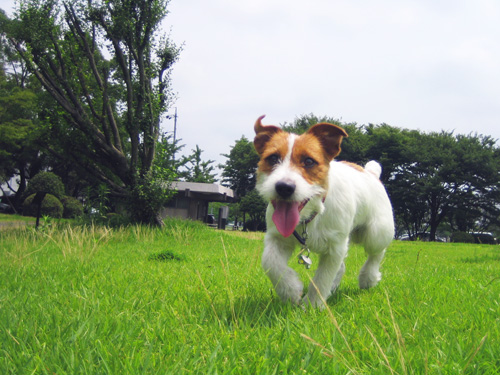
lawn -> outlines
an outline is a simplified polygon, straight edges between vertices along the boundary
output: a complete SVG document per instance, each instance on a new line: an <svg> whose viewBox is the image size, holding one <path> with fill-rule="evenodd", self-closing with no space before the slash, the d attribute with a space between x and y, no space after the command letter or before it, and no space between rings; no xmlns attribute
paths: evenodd
<svg viewBox="0 0 500 375"><path fill-rule="evenodd" d="M350 251L345 277L338 292L329 299L326 310L304 310L280 303L260 266L262 235L214 231L196 223L172 220L162 229L137 226L113 230L101 227L62 227L10 229L0 232L0 374L376 374L498 374L500 370L500 246L393 241L383 265L383 280L376 288L366 291L357 289L357 273L364 259L362 248L353 246ZM297 266L293 264L306 281L314 272Z"/></svg>
<svg viewBox="0 0 500 375"><path fill-rule="evenodd" d="M5 229L9 229L15 227L23 226L31 224L35 224L36 218L30 217L26 217L19 215L10 214L6 214L0 213L0 230Z"/></svg>

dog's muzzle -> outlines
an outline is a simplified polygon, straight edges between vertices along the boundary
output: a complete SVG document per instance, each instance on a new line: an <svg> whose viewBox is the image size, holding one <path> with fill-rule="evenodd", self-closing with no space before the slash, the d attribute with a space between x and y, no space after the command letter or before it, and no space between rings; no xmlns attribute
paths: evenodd
<svg viewBox="0 0 500 375"><path fill-rule="evenodd" d="M287 181L280 181L276 183L275 188L277 194L283 199L287 199L291 197L295 191L296 187L295 183Z"/></svg>

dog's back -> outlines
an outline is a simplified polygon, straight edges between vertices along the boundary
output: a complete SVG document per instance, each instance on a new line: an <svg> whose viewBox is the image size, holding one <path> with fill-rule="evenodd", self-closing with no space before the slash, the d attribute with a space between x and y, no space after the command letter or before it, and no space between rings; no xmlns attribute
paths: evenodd
<svg viewBox="0 0 500 375"><path fill-rule="evenodd" d="M385 249L390 243L394 235L394 228L392 207L384 187L380 181L381 167L376 161L370 161L364 168L355 164L340 162L334 160L330 164L328 192L324 203L325 207L322 215L309 224L311 247L314 251L321 253L329 246L331 240L337 241L349 234L351 240L369 247L368 252L372 247ZM319 241L314 241L317 236Z"/></svg>

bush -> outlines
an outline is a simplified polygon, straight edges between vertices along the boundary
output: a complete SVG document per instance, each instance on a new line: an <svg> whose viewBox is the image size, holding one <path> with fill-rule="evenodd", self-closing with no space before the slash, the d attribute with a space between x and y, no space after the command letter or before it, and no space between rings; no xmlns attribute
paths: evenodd
<svg viewBox="0 0 500 375"><path fill-rule="evenodd" d="M126 216L115 213L108 213L105 215L104 222L105 224L111 227L116 227L125 226L130 224L130 219Z"/></svg>
<svg viewBox="0 0 500 375"><path fill-rule="evenodd" d="M32 195L38 192L45 192L54 196L60 199L64 196L65 192L65 188L63 183L60 177L51 172L41 172L30 179L26 192L26 196Z"/></svg>
<svg viewBox="0 0 500 375"><path fill-rule="evenodd" d="M81 202L77 199L73 197L67 196L61 199L61 203L63 204L63 218L75 218L79 217L83 215L83 206Z"/></svg>
<svg viewBox="0 0 500 375"><path fill-rule="evenodd" d="M490 233L473 233L472 235L474 239L475 243L484 244L497 244L497 241L495 237Z"/></svg>
<svg viewBox="0 0 500 375"><path fill-rule="evenodd" d="M266 224L264 221L258 220L248 220L244 223L243 230L246 231L260 231L265 232L266 230Z"/></svg>
<svg viewBox="0 0 500 375"><path fill-rule="evenodd" d="M450 240L451 242L466 243L473 243L475 242L474 237L472 234L464 232L456 232L451 235Z"/></svg>
<svg viewBox="0 0 500 375"><path fill-rule="evenodd" d="M53 218L61 218L63 213L63 206L57 197L51 194L47 194L44 198L42 202L41 209L41 215L49 216ZM32 203L34 198L36 194L32 194L26 198L23 204L23 216L37 216L38 205Z"/></svg>

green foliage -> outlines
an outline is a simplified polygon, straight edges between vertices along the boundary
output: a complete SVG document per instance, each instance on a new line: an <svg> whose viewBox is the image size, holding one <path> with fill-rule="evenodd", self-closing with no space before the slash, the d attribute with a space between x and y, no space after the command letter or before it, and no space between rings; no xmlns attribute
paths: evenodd
<svg viewBox="0 0 500 375"><path fill-rule="evenodd" d="M235 221L242 221L243 212L248 212L251 217L251 222L247 222L252 230L265 230L264 221L262 215L263 212L262 207L263 202L261 198L256 196L254 190L256 182L256 171L259 157L253 145L248 139L242 136L231 149L229 154L223 154L227 159L226 163L218 167L222 169L222 180L223 184L230 187L235 193L239 200L245 199L245 204L244 209L240 203L232 205L231 213Z"/></svg>
<svg viewBox="0 0 500 375"><path fill-rule="evenodd" d="M179 138L174 141L172 135L165 133L161 134L156 146L156 151L155 155L154 164L156 168L162 168L166 170L176 171L178 172L182 168L184 160L185 159L176 157L176 155L183 149L185 145L181 145Z"/></svg>
<svg viewBox="0 0 500 375"><path fill-rule="evenodd" d="M258 192L254 189L244 196L241 200L239 205L239 209L244 212L250 216L250 221L245 222L245 229L252 230L265 230L265 216L267 204L261 197Z"/></svg>
<svg viewBox="0 0 500 375"><path fill-rule="evenodd" d="M294 121L290 124L285 122L282 126L283 130L293 133L298 134L302 134L306 132L310 127L318 123L324 122L333 124L343 126L339 120L331 118L326 116L318 117L311 113L311 114L307 115L303 115L296 117Z"/></svg>
<svg viewBox="0 0 500 375"><path fill-rule="evenodd" d="M178 177L184 181L204 183L212 183L216 182L215 168L212 164L215 162L213 160L203 161L201 155L203 151L202 151L197 144L196 147L190 155L183 157L180 163L184 170L178 172Z"/></svg>
<svg viewBox="0 0 500 375"><path fill-rule="evenodd" d="M231 149L229 154L222 155L228 159L225 164L218 167L222 169L222 182L233 190L239 198L244 196L249 192L254 189L256 182L256 170L259 159L258 155L254 148L253 143L249 141L246 137L242 136Z"/></svg>
<svg viewBox="0 0 500 375"><path fill-rule="evenodd" d="M500 151L492 137L471 134L467 136L444 132L427 134L419 131L403 129L384 124L359 126L355 124L341 124L337 120L325 117L319 118L313 115L298 117L292 125L286 124L284 129L301 133L316 122L329 122L342 126L349 135L342 143L342 152L337 158L363 165L370 160L377 160L382 166L382 181L388 190L394 209L398 233L404 233L413 238L426 231L434 240L439 227L445 223L453 231L467 232L497 228L500 221Z"/></svg>
<svg viewBox="0 0 500 375"><path fill-rule="evenodd" d="M61 178L52 172L40 172L31 179L25 194L29 195L34 194L38 192L44 192L49 193L55 196L60 199L65 196L65 188L62 182Z"/></svg>
<svg viewBox="0 0 500 375"><path fill-rule="evenodd" d="M66 163L70 162L81 178L95 185L102 183L107 185L111 198L117 199L132 195L141 196L155 193L149 177L152 173L156 147L160 132L160 120L174 98L170 86L170 72L181 50L160 32L160 25L167 12L167 0L101 1L49 1L27 0L21 2L13 20L3 17L0 30L17 52L27 69L43 88L40 92L48 93L52 99L39 95L45 101L39 116L45 142L39 142ZM138 217L147 217L147 213L139 213ZM132 208L142 210L143 204ZM144 207L150 213L151 207Z"/></svg>
<svg viewBox="0 0 500 375"><path fill-rule="evenodd" d="M451 242L458 243L474 243L474 237L472 234L464 232L455 232L451 234L450 240Z"/></svg>
<svg viewBox="0 0 500 375"><path fill-rule="evenodd" d="M387 158L393 157L388 163L390 175L386 183L399 219L408 233L417 233L429 225L431 238L435 236L438 226L445 221L449 222L453 230L466 231L474 231L477 224L485 227L498 221L499 210L495 203L499 197L499 179L498 168L500 160L496 154L494 145L488 137L468 136L454 136L448 132L425 134L413 132L406 132L406 138L400 138L403 142L395 155L388 154Z"/></svg>
<svg viewBox="0 0 500 375"><path fill-rule="evenodd" d="M39 153L39 148L35 146L35 141L34 132L36 121L36 97L32 90L16 85L17 80L13 79L5 74L3 65L0 65L0 181L7 181L12 177L18 174L23 181L25 170L29 164L36 165L35 161ZM20 187L21 195L25 186L21 183ZM0 62L2 59L2 51L0 51Z"/></svg>
<svg viewBox="0 0 500 375"><path fill-rule="evenodd" d="M238 203L216 202L210 202L208 212L212 212L214 215L217 222L219 215L219 209L224 206L225 206L229 207L228 222L235 221L240 222L242 219L243 214L242 213L240 209L240 204Z"/></svg>
<svg viewBox="0 0 500 375"><path fill-rule="evenodd" d="M41 215L48 216L52 218L61 218L63 215L63 206L59 199L55 196L51 194L46 194L42 202L41 209ZM37 216L38 205L33 204L33 200L36 194L30 194L25 200L23 204L23 216Z"/></svg>
<svg viewBox="0 0 500 375"><path fill-rule="evenodd" d="M61 202L63 205L63 218L77 218L82 216L83 214L83 206L81 202L77 199L73 197L68 196L61 198Z"/></svg>
<svg viewBox="0 0 500 375"><path fill-rule="evenodd" d="M15 87L6 92L0 89L0 155L3 161L6 157L18 156L21 153L22 149L29 141L28 135L33 129L33 121L35 105L35 94L29 90L22 90Z"/></svg>
<svg viewBox="0 0 500 375"><path fill-rule="evenodd" d="M129 225L131 224L130 218L126 216L120 214L114 213L107 213L102 223L107 226L111 227L116 228Z"/></svg>
<svg viewBox="0 0 500 375"><path fill-rule="evenodd" d="M86 190L84 204L84 211L88 214L90 219L100 221L106 221L106 216L110 209L110 196L110 190L106 184L100 184L93 188L89 186Z"/></svg>
<svg viewBox="0 0 500 375"><path fill-rule="evenodd" d="M159 211L175 193L169 186L175 175L172 171L161 168L154 168L152 172L142 177L138 177L129 197L129 202L128 207L130 211L129 214L133 222L153 224L158 224L162 222L159 216Z"/></svg>

